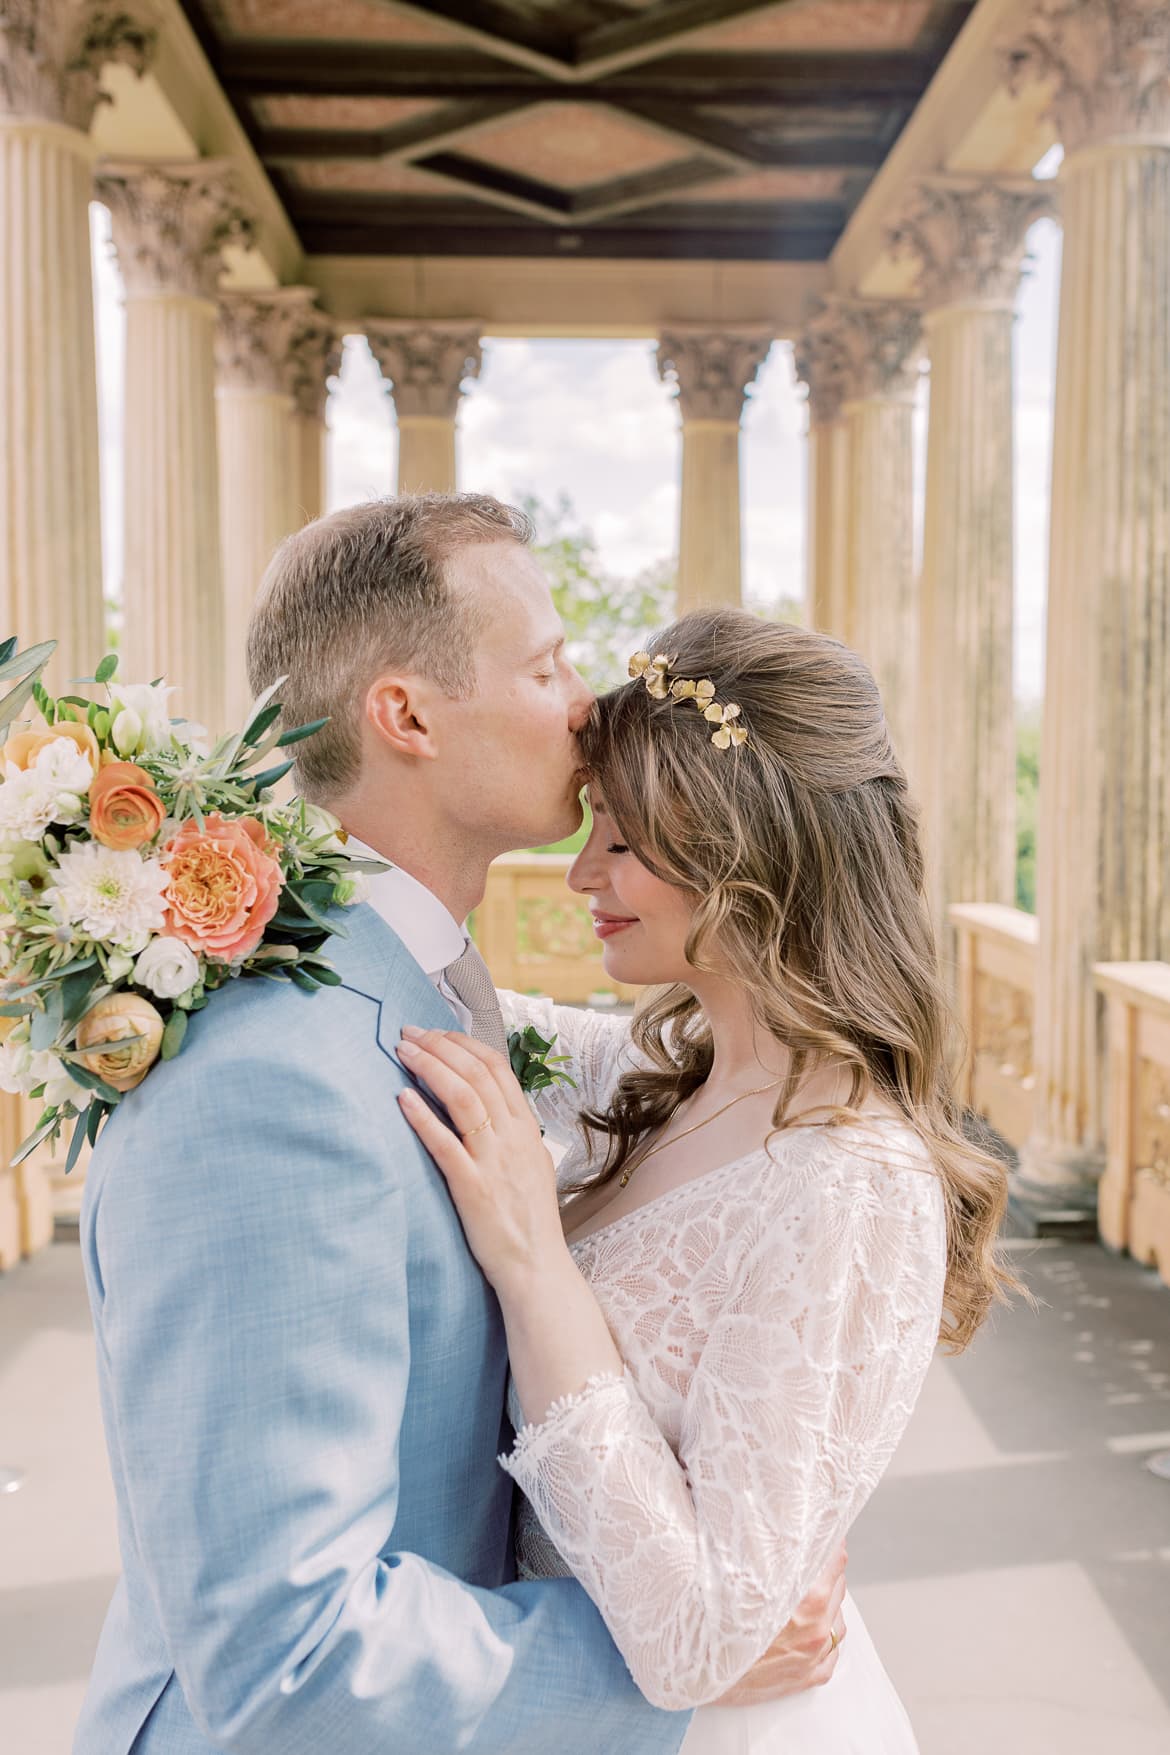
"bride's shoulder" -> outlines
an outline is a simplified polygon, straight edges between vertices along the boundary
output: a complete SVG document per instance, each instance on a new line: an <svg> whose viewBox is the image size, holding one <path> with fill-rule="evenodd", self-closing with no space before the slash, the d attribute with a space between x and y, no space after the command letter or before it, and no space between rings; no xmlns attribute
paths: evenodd
<svg viewBox="0 0 1170 1755"><path fill-rule="evenodd" d="M783 1156L787 1173L780 1189L782 1205L850 1201L859 1202L859 1211L870 1211L876 1203L889 1212L936 1221L943 1212L942 1187L935 1160L920 1134L901 1115L885 1111L858 1115L857 1119L829 1125L794 1125L775 1136L773 1155Z"/></svg>

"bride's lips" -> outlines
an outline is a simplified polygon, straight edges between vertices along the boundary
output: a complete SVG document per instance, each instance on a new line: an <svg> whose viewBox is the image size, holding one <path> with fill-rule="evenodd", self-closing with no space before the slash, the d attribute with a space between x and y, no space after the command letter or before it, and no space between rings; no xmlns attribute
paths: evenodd
<svg viewBox="0 0 1170 1755"><path fill-rule="evenodd" d="M596 937L606 939L637 923L636 917L620 917L607 914L591 909Z"/></svg>

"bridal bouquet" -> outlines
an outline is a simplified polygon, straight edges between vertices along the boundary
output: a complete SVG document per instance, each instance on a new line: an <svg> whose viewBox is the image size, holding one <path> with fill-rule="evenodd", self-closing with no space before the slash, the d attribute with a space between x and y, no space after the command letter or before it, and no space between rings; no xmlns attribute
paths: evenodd
<svg viewBox="0 0 1170 1755"><path fill-rule="evenodd" d="M179 1053L190 1015L231 979L242 975L289 981L312 993L341 979L320 953L328 938L345 930L333 908L361 900L365 873L383 867L347 856L338 820L316 806L274 803L270 789L292 768L291 759L264 766L266 758L319 730L326 721L280 731L276 683L255 702L246 728L209 747L201 728L169 716L170 688L161 683L123 685L116 681L117 657L105 657L91 679L105 698L50 697L39 681L53 645L18 653L13 639L0 645L0 689L14 676L21 678L0 705L0 1089L40 1101L43 1112L12 1162L17 1163L72 1122L67 1171L124 1093L138 1085L157 1061ZM12 721L31 702L39 721L12 730Z"/></svg>

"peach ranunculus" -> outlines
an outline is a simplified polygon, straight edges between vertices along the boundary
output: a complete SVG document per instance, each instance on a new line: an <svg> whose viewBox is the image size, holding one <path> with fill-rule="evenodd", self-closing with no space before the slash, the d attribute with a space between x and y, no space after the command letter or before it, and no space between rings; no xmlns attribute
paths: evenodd
<svg viewBox="0 0 1170 1755"><path fill-rule="evenodd" d="M206 816L202 830L194 820L186 821L164 850L162 858L170 878L164 896L167 931L207 958L225 962L237 961L257 950L266 926L277 910L284 875L268 849L268 839L262 823L250 818L227 820L215 813Z"/></svg>
<svg viewBox="0 0 1170 1755"><path fill-rule="evenodd" d="M120 1092L127 1092L140 1083L159 1056L164 1028L163 1018L148 1000L134 992L121 991L105 995L84 1015L77 1028L76 1041L79 1050L91 1050L80 1063L89 1071ZM141 1039L109 1050L103 1044L118 1042L136 1035Z"/></svg>
<svg viewBox="0 0 1170 1755"><path fill-rule="evenodd" d="M117 850L137 849L154 838L165 820L166 810L149 774L133 763L116 762L102 767L89 793L90 829L96 840L109 848Z"/></svg>
<svg viewBox="0 0 1170 1755"><path fill-rule="evenodd" d="M8 738L0 752L0 767L7 762L13 762L22 772L32 767L38 754L57 739L65 738L76 743L80 751L88 757L92 771L96 775L101 764L102 754L97 738L89 725L68 720L60 720L54 726L41 730L29 730L15 733Z"/></svg>

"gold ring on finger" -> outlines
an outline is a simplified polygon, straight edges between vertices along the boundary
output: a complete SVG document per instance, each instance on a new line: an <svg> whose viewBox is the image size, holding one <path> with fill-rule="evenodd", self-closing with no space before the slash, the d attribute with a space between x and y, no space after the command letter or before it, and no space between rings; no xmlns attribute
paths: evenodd
<svg viewBox="0 0 1170 1755"><path fill-rule="evenodd" d="M835 1629L831 1628L830 1633L831 1642L830 1649L830 1655L835 1651L840 1641Z"/></svg>
<svg viewBox="0 0 1170 1755"><path fill-rule="evenodd" d="M463 1134L461 1137L464 1142L478 1134L492 1127L492 1122L490 1117L486 1117L483 1121L474 1128Z"/></svg>

